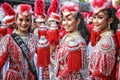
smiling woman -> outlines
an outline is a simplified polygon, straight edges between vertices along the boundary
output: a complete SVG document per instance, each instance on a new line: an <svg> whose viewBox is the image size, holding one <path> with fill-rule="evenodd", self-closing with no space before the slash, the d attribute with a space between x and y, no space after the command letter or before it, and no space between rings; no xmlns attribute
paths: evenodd
<svg viewBox="0 0 120 80"><path fill-rule="evenodd" d="M93 47L91 51L90 56L88 70L89 76L91 79L92 80L116 80L115 77L115 72L116 58L117 50L118 50L115 32L116 32L118 21L118 20L115 15L116 10L112 6L112 4L110 0L102 0L104 1L97 0L93 0L92 5L94 9L93 21L94 27L95 30L100 31L100 38ZM118 78L117 80L119 80Z"/></svg>
<svg viewBox="0 0 120 80"><path fill-rule="evenodd" d="M55 65L55 71L56 77L57 79L54 79L56 80L58 79L61 80L83 80L83 78L80 72L80 70L84 68L85 60L85 54L86 42L84 38L82 37L84 33L84 31L86 31L87 32L86 26L84 25L84 21L83 17L79 12L79 7L78 3L77 3L70 1L66 1L63 3L62 10L62 19L63 17L62 23L63 27L67 33L64 35L59 44L59 45L56 50L56 54L57 54L56 56L57 60L55 61L57 61ZM81 30L85 30L83 31Z"/></svg>
<svg viewBox="0 0 120 80"><path fill-rule="evenodd" d="M0 47L0 69L1 69L9 57L9 64L10 62L9 66L10 66L7 71L6 74L5 80L12 80L10 79L15 80L37 80L37 73L35 68L33 58L34 60L34 56L36 52L37 47L36 45L38 41L38 37L37 37L31 33L30 34L29 29L30 27L32 22L31 18L32 14L32 9L30 5L28 4L19 4L17 8L17 12L16 21L15 21L17 25L17 30L13 31L12 35L8 34L1 40L0 44L4 44Z"/></svg>

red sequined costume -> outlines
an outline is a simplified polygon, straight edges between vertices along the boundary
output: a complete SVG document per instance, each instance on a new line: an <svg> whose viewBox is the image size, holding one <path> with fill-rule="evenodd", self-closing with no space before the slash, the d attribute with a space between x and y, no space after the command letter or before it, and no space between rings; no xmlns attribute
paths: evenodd
<svg viewBox="0 0 120 80"><path fill-rule="evenodd" d="M35 80L34 74L33 74L29 68L29 66L21 50L21 49L13 39L11 36L12 35L7 34L2 40L0 43L0 47L1 45L0 50L0 69L1 69L9 57L9 64L10 62L9 66L9 70L8 68L6 75L6 79L4 80ZM28 47L30 51L29 55L30 53L30 59L33 60L34 56L35 52L36 54L36 50L37 36L36 38L33 34L29 34L29 36Z"/></svg>
<svg viewBox="0 0 120 80"><path fill-rule="evenodd" d="M58 78L61 80L72 80L70 79L75 80L80 80L81 76L80 77L81 73L80 75L80 68L81 70L84 66L85 56L85 51L86 43L85 41L81 36L79 32L73 32L75 33L67 34L61 39L61 40L60 44L57 49L56 54L57 52L57 59L55 70L57 77ZM79 46L81 47L77 50L79 51L75 53L73 53L70 55L68 52L67 54L68 49L67 46L69 42L72 38L73 39L77 41ZM68 67L74 66L76 64L78 65L72 69L71 67L71 69ZM69 61L71 60L72 60L70 64ZM70 57L70 56L74 56L75 57Z"/></svg>
<svg viewBox="0 0 120 80"><path fill-rule="evenodd" d="M114 69L115 69L116 53L116 45L115 41L116 42L114 34L113 35L112 31L108 31L106 32L105 32L101 34L101 38L96 45L92 48L90 56L88 69L89 75L92 79L93 80L114 80L114 77L113 79L115 71Z"/></svg>

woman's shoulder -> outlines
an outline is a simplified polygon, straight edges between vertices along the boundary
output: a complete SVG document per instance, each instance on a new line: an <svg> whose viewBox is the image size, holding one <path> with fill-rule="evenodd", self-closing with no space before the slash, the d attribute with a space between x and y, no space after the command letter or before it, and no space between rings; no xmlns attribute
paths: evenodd
<svg viewBox="0 0 120 80"><path fill-rule="evenodd" d="M81 35L77 35L79 36L76 36L76 38L79 43L81 47L85 48L87 45L85 40Z"/></svg>
<svg viewBox="0 0 120 80"><path fill-rule="evenodd" d="M105 35L99 42L98 44L100 49L104 50L108 50L115 49L115 45L114 38L113 39L112 35Z"/></svg>

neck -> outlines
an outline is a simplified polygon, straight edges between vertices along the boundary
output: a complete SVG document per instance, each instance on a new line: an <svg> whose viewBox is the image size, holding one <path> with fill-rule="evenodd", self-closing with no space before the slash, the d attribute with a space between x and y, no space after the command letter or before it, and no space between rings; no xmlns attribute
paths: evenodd
<svg viewBox="0 0 120 80"><path fill-rule="evenodd" d="M24 32L22 32L18 30L16 32L20 35L24 35L22 36L27 35L28 35L28 32L22 31Z"/></svg>
<svg viewBox="0 0 120 80"><path fill-rule="evenodd" d="M111 29L107 28L103 30L101 30L101 33L103 33L107 31L111 31L109 30Z"/></svg>

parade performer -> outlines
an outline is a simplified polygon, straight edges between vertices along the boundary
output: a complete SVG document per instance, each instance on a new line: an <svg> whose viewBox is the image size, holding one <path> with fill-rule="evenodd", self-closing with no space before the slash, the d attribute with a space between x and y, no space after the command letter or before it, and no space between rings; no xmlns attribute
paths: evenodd
<svg viewBox="0 0 120 80"><path fill-rule="evenodd" d="M2 4L1 3L1 8L2 8L5 15L5 17L3 19L3 23L4 25L2 26L6 27L7 34L11 34L16 27L15 22L15 18L16 14L14 10L14 8L12 8L12 7L9 3L5 2ZM5 78L6 74L5 76L7 69L8 71L9 65L9 61L7 61L4 66L3 69L3 80L5 80Z"/></svg>
<svg viewBox="0 0 120 80"><path fill-rule="evenodd" d="M50 79L53 80L54 80L55 76L54 71L54 67L56 66L54 66L56 61L55 58L55 54L56 56L55 51L56 47L59 43L59 30L61 18L59 12L59 0L52 0L49 8L48 9L47 13L48 17L47 24L48 22L49 27L47 33L47 37L49 41L50 45L50 58L51 62L50 67Z"/></svg>
<svg viewBox="0 0 120 80"><path fill-rule="evenodd" d="M38 48L37 49L37 54L38 52L37 57L37 64L38 68L39 80L50 80L49 74L49 70L50 58L50 48L48 40L46 36L47 26L45 24L46 19L45 10L45 5L44 0L36 0L34 4L35 7L34 8L35 21L38 27L36 28L34 32L36 33L34 34L37 34L39 38L39 42L37 44Z"/></svg>
<svg viewBox="0 0 120 80"><path fill-rule="evenodd" d="M116 17L118 18L119 22L118 27L116 33L117 38L118 42L118 50L117 59L116 72L116 80L120 80L120 6L117 7Z"/></svg>
<svg viewBox="0 0 120 80"><path fill-rule="evenodd" d="M49 25L48 36L49 41L52 46L53 43L56 47L58 45L59 41L59 30L58 32L59 27L59 23L61 18L58 12L59 6L59 1L57 0L52 0L50 7L49 7L47 12L48 16L49 16L47 22L48 20Z"/></svg>
<svg viewBox="0 0 120 80"><path fill-rule="evenodd" d="M63 19L62 23L63 27L67 33L66 33L60 41L59 46L57 46L56 52L57 56L56 57L56 62L57 60L55 67L56 78L60 80L83 80L82 76L80 72L80 70L84 68L85 54L86 42L84 38L82 37L82 33L83 35L84 33L85 32L81 33L80 30L81 29L85 31L86 31L86 28L85 23L83 17L80 13L79 6L77 3L71 1L67 1L63 3L62 9Z"/></svg>
<svg viewBox="0 0 120 80"><path fill-rule="evenodd" d="M46 24L45 23L46 19L45 9L45 5L44 0L36 0L34 4L34 14L35 20L36 28L35 28L33 33L38 36L38 31L39 27L41 24L42 23Z"/></svg>
<svg viewBox="0 0 120 80"><path fill-rule="evenodd" d="M32 9L30 5L28 4L19 4L17 8L16 21L15 21L17 26L17 30L16 30L11 34L12 35L8 34L1 40L0 45L1 45L0 50L0 69L1 69L9 57L9 69L7 71L5 80L38 80L37 77L37 73L35 68L34 61L33 62L34 55L36 52L36 47L38 40L38 38L31 33L29 32L32 21Z"/></svg>
<svg viewBox="0 0 120 80"><path fill-rule="evenodd" d="M39 69L39 73L38 71L39 75L39 80L50 80L49 74L49 70L50 58L50 47L48 39L46 37L46 31L47 29L45 24L41 24L41 26L39 26L38 34L39 36L39 41L37 45L38 45L37 52L38 56L37 54L38 58L37 56L37 65Z"/></svg>
<svg viewBox="0 0 120 80"><path fill-rule="evenodd" d="M88 73L90 78L87 80L115 80L115 65L116 61L117 45L117 41L115 35L116 30L117 28L116 24L117 18L115 16L115 9L113 8L110 0L102 0L104 1L97 0L93 0L92 5L94 9L93 20L94 28L98 31L100 31L100 38L97 42L93 47L90 54L89 64L88 69Z"/></svg>

